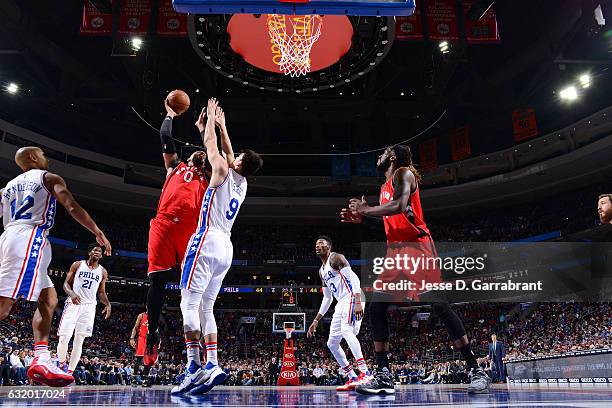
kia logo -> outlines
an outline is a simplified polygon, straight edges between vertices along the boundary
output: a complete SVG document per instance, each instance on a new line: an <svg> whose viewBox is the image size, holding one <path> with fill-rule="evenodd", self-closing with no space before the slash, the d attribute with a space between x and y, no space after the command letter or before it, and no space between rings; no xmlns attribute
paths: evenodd
<svg viewBox="0 0 612 408"><path fill-rule="evenodd" d="M281 377L284 379L289 380L297 377L297 373L294 371L284 371L281 373Z"/></svg>
<svg viewBox="0 0 612 408"><path fill-rule="evenodd" d="M283 358L290 359L294 358L294 355L291 353L287 353L283 356L285 357Z"/></svg>
<svg viewBox="0 0 612 408"><path fill-rule="evenodd" d="M286 367L294 367L295 365L296 364L292 361L285 361L284 363L283 361L283 366Z"/></svg>

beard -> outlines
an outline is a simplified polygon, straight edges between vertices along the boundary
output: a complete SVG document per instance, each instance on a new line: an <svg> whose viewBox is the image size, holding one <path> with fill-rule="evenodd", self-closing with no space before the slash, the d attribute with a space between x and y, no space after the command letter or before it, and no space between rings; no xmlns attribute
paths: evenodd
<svg viewBox="0 0 612 408"><path fill-rule="evenodd" d="M607 224L611 222L612 220L612 213L606 212L604 212L604 213L600 215L600 222L603 224Z"/></svg>
<svg viewBox="0 0 612 408"><path fill-rule="evenodd" d="M389 157L387 157L384 161L380 162L377 166L377 171L380 173L384 173L388 170L391 165L391 161Z"/></svg>

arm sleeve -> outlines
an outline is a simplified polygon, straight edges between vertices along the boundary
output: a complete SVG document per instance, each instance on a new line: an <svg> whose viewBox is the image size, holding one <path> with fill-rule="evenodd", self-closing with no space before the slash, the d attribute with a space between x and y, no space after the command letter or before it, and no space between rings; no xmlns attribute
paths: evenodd
<svg viewBox="0 0 612 408"><path fill-rule="evenodd" d="M327 287L323 287L323 298L319 311L317 312L323 316L327 313L327 312L332 303L333 300L331 290Z"/></svg>
<svg viewBox="0 0 612 408"><path fill-rule="evenodd" d="M176 153L176 149L173 137L172 136L172 117L167 116L164 120L161 126L160 131L160 136L162 147L163 153L172 154Z"/></svg>

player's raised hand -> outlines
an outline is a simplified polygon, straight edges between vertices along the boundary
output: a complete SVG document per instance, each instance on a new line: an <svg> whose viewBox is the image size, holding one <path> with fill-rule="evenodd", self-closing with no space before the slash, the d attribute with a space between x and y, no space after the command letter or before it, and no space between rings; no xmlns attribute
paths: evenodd
<svg viewBox="0 0 612 408"><path fill-rule="evenodd" d="M225 127L225 115L223 109L219 106L218 105L215 114L215 122L218 127L223 128Z"/></svg>
<svg viewBox="0 0 612 408"><path fill-rule="evenodd" d="M166 98L164 101L164 105L168 116L172 118L179 115L178 113L177 113L169 106L168 101Z"/></svg>
<svg viewBox="0 0 612 408"><path fill-rule="evenodd" d="M350 210L359 214L362 214L362 211L369 206L365 198L365 196L362 196L361 199L355 198L351 198L349 201L349 208Z"/></svg>
<svg viewBox="0 0 612 408"><path fill-rule="evenodd" d="M352 211L351 210L347 208L343 208L340 213L341 222L346 223L354 223L358 224L363 222L363 217L362 215Z"/></svg>
<svg viewBox="0 0 612 408"><path fill-rule="evenodd" d="M112 247L110 243L103 232L100 230L96 235L96 240L104 249L104 253L107 257L112 255Z"/></svg>
<svg viewBox="0 0 612 408"><path fill-rule="evenodd" d="M109 304L105 306L102 312L104 315L105 320L109 318L111 314L111 307L110 302Z"/></svg>
<svg viewBox="0 0 612 408"><path fill-rule="evenodd" d="M206 115L206 107L204 107L201 112L196 122L195 121L195 125L200 133L204 132L205 127L206 125L205 121Z"/></svg>
<svg viewBox="0 0 612 408"><path fill-rule="evenodd" d="M207 115L209 119L215 119L215 116L219 103L216 99L216 98L213 97L208 100L207 111Z"/></svg>
<svg viewBox="0 0 612 408"><path fill-rule="evenodd" d="M309 338L314 337L318 325L318 321L316 320L314 320L309 327L308 331L307 332L307 338Z"/></svg>

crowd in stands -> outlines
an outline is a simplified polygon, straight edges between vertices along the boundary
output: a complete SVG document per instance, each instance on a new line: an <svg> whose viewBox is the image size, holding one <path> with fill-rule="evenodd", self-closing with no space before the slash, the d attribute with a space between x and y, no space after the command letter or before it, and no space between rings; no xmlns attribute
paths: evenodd
<svg viewBox="0 0 612 408"><path fill-rule="evenodd" d="M591 228L598 224L596 205L598 195L605 191L612 190L612 184L591 186L573 192L507 208L491 209L487 212L448 218L426 218L435 241L461 242L465 241L482 242L511 241L554 231L560 231L565 234ZM260 262L279 260L291 263L313 264L317 262L312 245L317 236L324 234L332 237L340 250L351 258L358 258L360 251L359 243L384 240L384 232L330 221L320 225L300 224L281 224L273 222L250 224L238 220L232 235L235 259ZM149 220L155 214L127 214L116 211L91 208L90 211L101 227L113 242L115 249L146 252ZM69 240L87 244L92 239L89 233L79 226L60 209L52 235Z"/></svg>
<svg viewBox="0 0 612 408"><path fill-rule="evenodd" d="M612 309L609 304L582 303L486 304L456 304L455 309L462 319L482 367L489 371L491 366L487 358L487 346L491 333L495 332L507 348L507 359L548 355L587 349L612 348ZM129 334L140 308L114 307L111 319L104 321L99 313L96 319L93 336L85 340L83 357L74 374L77 384L172 384L183 370L186 359L179 310L165 310L164 315L164 332L159 364L151 370L145 368L134 356L128 344ZM466 369L442 326L432 318L427 308L396 309L390 310L391 335L391 367L397 383L454 383L467 381ZM241 385L275 384L282 357L282 335L271 335L272 311L216 311L219 336L220 361L229 374L228 384ZM0 324L0 383L5 384L27 384L26 371L33 358L30 324L34 306L20 301L6 321ZM297 351L298 371L302 384L339 384L345 381L326 346L329 318L314 338L307 339L302 335L297 335ZM368 363L373 364L372 343L369 332L369 323L366 318L359 337ZM58 339L52 331L51 348L56 349ZM307 311L307 326L315 315L315 311ZM255 323L244 323L243 316L255 317ZM59 308L52 328L57 328L60 312Z"/></svg>

